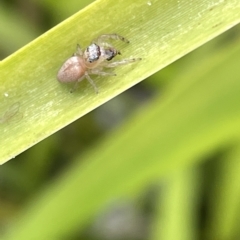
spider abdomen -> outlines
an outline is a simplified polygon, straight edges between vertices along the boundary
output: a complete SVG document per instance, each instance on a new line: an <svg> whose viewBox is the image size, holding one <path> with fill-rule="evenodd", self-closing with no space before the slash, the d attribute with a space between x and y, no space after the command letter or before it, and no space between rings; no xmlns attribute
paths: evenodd
<svg viewBox="0 0 240 240"><path fill-rule="evenodd" d="M81 57L77 56L72 56L71 58L67 59L58 72L57 77L60 82L73 82L78 80L84 75L86 71L86 67L84 61Z"/></svg>

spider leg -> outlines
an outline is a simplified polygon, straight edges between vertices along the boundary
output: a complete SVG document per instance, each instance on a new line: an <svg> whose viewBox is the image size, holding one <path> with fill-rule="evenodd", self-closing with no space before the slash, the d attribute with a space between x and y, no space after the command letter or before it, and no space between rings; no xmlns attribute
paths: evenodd
<svg viewBox="0 0 240 240"><path fill-rule="evenodd" d="M103 44L102 43L109 39L118 40L120 40L124 42L129 43L129 42L130 41L125 38L117 34L102 34L104 35L100 35L95 41L99 44Z"/></svg>
<svg viewBox="0 0 240 240"><path fill-rule="evenodd" d="M140 59L142 58L133 58L131 59L125 59L109 63L104 63L104 67L111 68L113 68L119 66L124 65L138 61L142 60Z"/></svg>
<svg viewBox="0 0 240 240"><path fill-rule="evenodd" d="M90 84L92 85L96 93L98 94L98 89L96 85L89 75L88 74L86 71L85 76Z"/></svg>
<svg viewBox="0 0 240 240"><path fill-rule="evenodd" d="M108 72L104 72L100 70L102 69L90 69L92 70L88 73L91 74L102 76L116 76L116 74L114 73Z"/></svg>
<svg viewBox="0 0 240 240"><path fill-rule="evenodd" d="M83 56L83 51L80 46L81 45L77 44L76 52L72 55L77 56Z"/></svg>
<svg viewBox="0 0 240 240"><path fill-rule="evenodd" d="M75 82L74 86L73 87L70 91L70 93L72 93L77 89L78 83L84 79L85 77L85 75L83 76Z"/></svg>

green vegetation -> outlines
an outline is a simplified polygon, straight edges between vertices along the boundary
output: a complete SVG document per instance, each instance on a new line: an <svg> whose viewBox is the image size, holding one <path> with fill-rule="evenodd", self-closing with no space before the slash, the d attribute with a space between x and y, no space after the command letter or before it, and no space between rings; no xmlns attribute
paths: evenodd
<svg viewBox="0 0 240 240"><path fill-rule="evenodd" d="M93 223L99 213L112 203L133 202L140 214L150 225L136 226L141 239L208 239L238 239L240 234L237 224L239 216L240 174L239 153L240 119L240 76L239 65L240 59L239 26L225 32L240 21L240 4L237 0L223 1L218 0L208 1L148 1L136 0L132 2L122 1L100 0L93 3L26 45L45 26L43 22L34 21L30 24L30 19L18 21L14 20L19 11L10 5L3 5L3 43L0 49L3 57L20 47L11 30L22 29L20 37L23 48L2 60L0 67L1 96L0 115L1 147L0 162L3 163L29 148L19 156L1 166L0 199L0 216L3 240L50 239L104 239L110 236L114 239L139 239L139 235L112 236L109 230L105 235L103 226L94 236ZM81 82L74 93L70 93L71 86L57 83L56 73L61 65L75 50L77 42L85 47L99 34L116 32L130 39L130 44L115 42L123 54L119 58L141 57L143 61L114 69L116 77L94 78L100 92L97 96L88 81ZM44 16L48 10L52 17L52 25L61 20L57 16L65 17L77 11L77 7L70 0L68 9L61 0L56 8L51 0L35 1L30 2ZM143 83L87 115L91 111L144 79ZM151 198L151 209L143 208ZM184 57L188 53L214 38L213 40ZM150 188L154 188L155 196L146 191ZM83 115L84 116L73 124L63 128ZM9 40L12 49L5 48ZM44 139L45 140L30 149L30 147ZM5 230L6 223L11 226ZM168 65L181 57L179 61ZM60 128L64 129L53 135Z"/></svg>

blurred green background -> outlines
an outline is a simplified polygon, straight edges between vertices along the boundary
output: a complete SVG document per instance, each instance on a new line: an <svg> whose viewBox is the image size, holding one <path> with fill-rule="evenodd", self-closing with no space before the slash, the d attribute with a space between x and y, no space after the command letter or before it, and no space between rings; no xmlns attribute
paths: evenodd
<svg viewBox="0 0 240 240"><path fill-rule="evenodd" d="M237 51L240 40L240 28L237 26L159 72L53 135L0 167L0 239L32 239L55 239L109 239L113 240L132 239L190 239L223 240L240 239L240 232L238 226L240 215L240 154L238 100L234 98L225 103L229 96L233 95L229 89L238 89L236 81L240 82L240 71L230 71L234 61L239 66L240 59ZM0 60L8 56L46 31L92 2L71 0L65 1L41 0L1 0L0 5ZM82 221L79 213L73 218L66 216L74 215L78 208L89 208L73 198L82 191L81 186L88 186L88 181L80 183L70 177L80 171L91 168L91 164L99 167L96 172L103 176L111 174L112 166L95 164L99 152L104 152L124 131L128 131L137 122L142 120L150 107L153 112L162 101L171 106L182 113L179 123L186 122L184 132L178 125L178 115L172 110L164 116L164 106L160 115L151 115L157 122L146 121L143 132L128 133L135 136L132 141L122 140L128 147L122 149L124 155L113 154L108 161L113 162L119 158L134 159L139 157L137 152L141 152L143 159L142 165L138 166L134 160L131 167L142 174L144 181L138 181L138 176L131 184L133 170L123 169L116 164L122 185L115 184L114 175L112 184L106 177L107 184L97 192L89 194L92 200L97 202L92 209L92 214L86 214ZM180 152L179 159L174 155L167 160L156 166L154 174L148 173L149 168L144 168L144 163L161 156L158 152L158 134L163 138L162 143L170 141L175 147L168 152ZM196 108L196 118L200 122L192 122L200 125L199 130L191 126L192 116L188 111L188 105L185 110L177 107L182 100L190 104L194 101L192 109ZM220 86L226 89L226 97L221 101L213 100L213 108L207 109L209 103L203 103L218 95L218 80ZM213 127L221 124L211 115L213 109L219 112L225 127L218 132L217 126L215 132ZM44 218L55 215L51 204L63 220L59 222L55 219L44 224ZM186 147L183 143L195 132L199 136ZM150 145L152 150L140 151L138 143L141 139L143 145ZM199 90L202 82L213 82L208 89ZM171 128L172 118L176 129L173 134L163 131ZM62 201L69 201L69 208L63 208L60 199L62 195ZM204 128L213 130L206 134L201 138L201 133ZM162 117L169 125L161 126L162 130L158 132L158 128L162 123ZM234 109L235 115L227 111L232 106L236 106ZM138 182L136 189L131 191L134 181ZM146 135L148 127L152 137ZM93 171L89 177L94 179L95 174ZM156 130L156 137L154 134L153 125ZM42 221L38 213L42 212ZM165 150L170 146L166 143ZM51 231L58 233L50 235ZM210 117L205 119L202 115ZM109 190L109 195L104 195ZM228 87L228 79L231 85ZM221 75L224 80L220 80ZM51 230L46 230L48 226Z"/></svg>

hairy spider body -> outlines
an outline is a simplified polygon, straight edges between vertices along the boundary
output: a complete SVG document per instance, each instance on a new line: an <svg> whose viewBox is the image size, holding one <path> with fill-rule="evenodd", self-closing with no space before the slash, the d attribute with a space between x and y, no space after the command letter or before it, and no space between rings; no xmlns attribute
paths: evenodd
<svg viewBox="0 0 240 240"><path fill-rule="evenodd" d="M120 40L129 43L129 41L123 37L119 35L115 34L106 34L102 35L95 40L83 51L78 44L76 53L71 57L67 59L60 69L57 75L58 80L65 83L68 82L75 82L77 83L82 81L85 77L94 88L97 94L98 90L95 84L89 75L93 74L103 76L115 76L115 73L105 72L104 73L103 68L113 68L122 65L128 64L136 61L141 60L141 58L125 59L118 61L108 62L111 60L117 55L121 53L105 40L111 39Z"/></svg>

